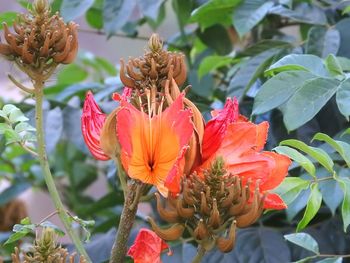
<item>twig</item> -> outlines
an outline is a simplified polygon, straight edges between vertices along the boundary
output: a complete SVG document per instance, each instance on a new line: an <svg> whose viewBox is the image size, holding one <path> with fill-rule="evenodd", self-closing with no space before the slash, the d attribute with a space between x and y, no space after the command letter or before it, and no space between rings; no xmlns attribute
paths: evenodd
<svg viewBox="0 0 350 263"><path fill-rule="evenodd" d="M51 213L43 219L36 225L38 225L42 224L44 222L55 215L59 213L58 212L57 210Z"/></svg>
<svg viewBox="0 0 350 263"><path fill-rule="evenodd" d="M36 157L38 157L38 153L33 149L28 146L23 142L19 142L19 145L25 150L29 153Z"/></svg>
<svg viewBox="0 0 350 263"><path fill-rule="evenodd" d="M19 88L25 92L32 94L34 94L34 89L28 88L26 87L15 79L11 74L8 74L8 77L13 83L15 85Z"/></svg>

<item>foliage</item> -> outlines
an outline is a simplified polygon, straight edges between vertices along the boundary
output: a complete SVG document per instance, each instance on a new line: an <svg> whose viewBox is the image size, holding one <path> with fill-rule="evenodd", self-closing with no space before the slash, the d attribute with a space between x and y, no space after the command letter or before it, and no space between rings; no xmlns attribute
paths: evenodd
<svg viewBox="0 0 350 263"><path fill-rule="evenodd" d="M315 256L326 254L349 254L350 248L346 235L350 221L350 183L349 174L350 154L349 135L342 132L349 126L350 106L350 60L349 6L346 1L325 0L321 1L293 0L266 1L258 0L163 0L131 1L87 0L83 1L53 0L51 12L59 11L67 21L83 17L94 32L106 35L106 39L119 36L143 39L139 34L140 27L146 25L155 30L169 17L169 12L175 12L179 33L165 40L168 49L183 52L186 56L189 76L188 81L193 86L187 93L203 112L222 107L226 97L237 96L241 104L241 112L257 121L268 120L270 124L269 148L289 156L294 162L290 169L290 175L277 190L289 207L285 212L266 212L259 223L267 227L257 227L241 230L237 238L236 251L225 255L214 251L205 257L204 262L246 262L248 256L251 262L284 262L300 260L323 259ZM93 161L83 142L79 125L82 100L87 90L94 90L96 99L107 113L116 106L110 95L123 87L118 77L118 66L112 62L85 51L81 50L77 61L57 72L57 81L44 91L48 100L45 111L47 142L49 157L55 179L60 183L66 206L81 218L97 222L91 229L93 244L111 244L113 235L105 234L116 224L115 216L120 214L123 197L113 164L102 165ZM22 102L18 104L5 104L0 112L0 178L10 182L10 186L0 193L0 205L4 205L31 187L45 189L42 175L37 162L23 146L28 147L35 152L32 135L34 119L32 105ZM190 244L174 244L174 256L165 258L164 262L187 262L195 253L195 248ZM99 200L94 200L84 191L96 181L99 173L107 177L109 190ZM22 223L14 235L20 238L33 230L32 223ZM0 21L11 23L16 14L12 12L0 13ZM283 234L301 230L306 232L286 235L286 239L309 250L300 249L283 239ZM98 254L96 246L89 246L90 254ZM335 255L325 262L342 262ZM31 6L26 0L16 0L24 7ZM0 248L1 252L9 256L7 248ZM141 214L138 219L140 224L145 224ZM276 247L282 252L276 254Z"/></svg>

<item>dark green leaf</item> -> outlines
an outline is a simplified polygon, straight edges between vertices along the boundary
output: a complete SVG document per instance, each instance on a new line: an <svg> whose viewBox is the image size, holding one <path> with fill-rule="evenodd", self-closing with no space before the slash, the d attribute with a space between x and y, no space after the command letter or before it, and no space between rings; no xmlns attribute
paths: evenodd
<svg viewBox="0 0 350 263"><path fill-rule="evenodd" d="M312 147L307 145L303 142L295 139L289 139L281 142L280 145L285 145L293 147L304 152L310 156L317 161L331 173L333 173L333 168L334 164L332 160L327 153L323 150L319 148Z"/></svg>
<svg viewBox="0 0 350 263"><path fill-rule="evenodd" d="M230 39L228 35L227 31L223 26L219 25L215 25L208 28L207 28L202 32L198 32L198 36L203 43L217 52L217 54L221 55L225 55L231 52L233 47Z"/></svg>
<svg viewBox="0 0 350 263"><path fill-rule="evenodd" d="M290 71L286 72L283 72L272 78L263 84L255 97L254 101L253 114L255 115L264 113L285 103L297 90L305 81L310 79L315 78L315 75L304 71Z"/></svg>
<svg viewBox="0 0 350 263"><path fill-rule="evenodd" d="M279 147L275 147L274 150L279 153L282 154L289 156L292 160L296 162L304 168L309 174L315 178L316 177L315 172L316 170L314 164L305 156L296 150L287 146L277 146Z"/></svg>
<svg viewBox="0 0 350 263"><path fill-rule="evenodd" d="M337 54L340 56L346 57L350 57L350 51L349 47L350 39L349 29L350 25L350 18L344 18L346 19L341 19L335 26L335 28L339 31L340 35L340 46Z"/></svg>
<svg viewBox="0 0 350 263"><path fill-rule="evenodd" d="M65 21L69 21L73 20L78 17L82 16L93 4L95 0L63 0L61 7L61 14Z"/></svg>
<svg viewBox="0 0 350 263"><path fill-rule="evenodd" d="M327 77L329 74L321 58L313 55L290 54L284 57L272 65L271 64L270 68L264 73L268 75L284 71L297 70L301 70L308 71L314 75L323 76Z"/></svg>
<svg viewBox="0 0 350 263"><path fill-rule="evenodd" d="M337 90L339 85L339 81L335 79L327 78L315 78L305 81L304 83L295 93L288 101L284 110L284 122L286 127L289 131L294 130L298 128L313 118L331 98Z"/></svg>
<svg viewBox="0 0 350 263"><path fill-rule="evenodd" d="M336 94L336 101L340 112L344 115L347 120L349 120L350 112L350 79L347 79L341 83L338 90Z"/></svg>
<svg viewBox="0 0 350 263"><path fill-rule="evenodd" d="M238 57L254 56L259 54L269 49L274 48L281 48L279 49L285 48L292 47L292 44L289 42L279 40L269 39L265 39L267 40L262 40L257 43L247 47L247 48L237 54Z"/></svg>
<svg viewBox="0 0 350 263"><path fill-rule="evenodd" d="M15 12L2 12L4 13L0 13L0 30L4 29L3 28L3 23L7 23L8 26L12 26L15 19L16 19L17 15L17 13Z"/></svg>
<svg viewBox="0 0 350 263"><path fill-rule="evenodd" d="M310 186L310 181L307 181L302 179L298 177L288 177L283 180L283 182L273 191L275 192L281 196L281 197L287 205L291 204L299 195L301 191L306 189Z"/></svg>
<svg viewBox="0 0 350 263"><path fill-rule="evenodd" d="M200 6L192 12L191 21L194 22L198 22L203 30L215 24L219 24L230 25L232 21L232 14L233 8L241 2L241 0L211 0L206 3Z"/></svg>
<svg viewBox="0 0 350 263"><path fill-rule="evenodd" d="M299 231L305 228L314 217L317 213L320 208L322 201L322 195L318 188L318 184L314 183L316 184L311 185L311 193L308 200L305 212L304 213L302 220L298 223L297 227L297 231Z"/></svg>
<svg viewBox="0 0 350 263"><path fill-rule="evenodd" d="M103 11L104 25L104 29L109 37L115 33L123 27L127 22L131 14L135 7L136 3L135 1L121 0L105 0L104 3Z"/></svg>
<svg viewBox="0 0 350 263"><path fill-rule="evenodd" d="M88 77L88 73L85 69L80 66L76 64L71 64L66 66L58 73L57 78L58 85L59 84L69 85L71 84L83 81L84 80Z"/></svg>
<svg viewBox="0 0 350 263"><path fill-rule="evenodd" d="M93 7L86 12L86 20L91 27L97 29L102 29L103 27L103 16L102 9L101 9Z"/></svg>
<svg viewBox="0 0 350 263"><path fill-rule="evenodd" d="M247 33L265 17L274 4L272 1L258 0L245 0L234 10L233 15L233 24L240 37L244 36Z"/></svg>
<svg viewBox="0 0 350 263"><path fill-rule="evenodd" d="M229 65L232 61L233 60L231 57L219 56L206 56L201 62L198 71L198 75L199 79L200 79L211 71L221 67Z"/></svg>
<svg viewBox="0 0 350 263"><path fill-rule="evenodd" d="M285 239L295 244L312 252L316 254L319 254L319 249L317 241L310 235L306 233L297 233L293 234L289 234L284 236Z"/></svg>
<svg viewBox="0 0 350 263"><path fill-rule="evenodd" d="M194 2L191 0L173 0L172 3L173 8L178 18L180 27L184 27L188 22L191 16L191 13Z"/></svg>
<svg viewBox="0 0 350 263"><path fill-rule="evenodd" d="M331 54L337 54L340 44L340 35L338 30L334 28L329 28L327 31L327 28L322 26L314 26L309 30L305 50L306 48L306 53L316 55L320 57L325 57Z"/></svg>

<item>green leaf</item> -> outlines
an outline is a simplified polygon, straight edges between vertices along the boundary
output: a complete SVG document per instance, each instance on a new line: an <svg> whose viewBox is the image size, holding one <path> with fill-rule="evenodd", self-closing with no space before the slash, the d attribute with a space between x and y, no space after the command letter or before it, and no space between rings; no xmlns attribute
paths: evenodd
<svg viewBox="0 0 350 263"><path fill-rule="evenodd" d="M317 213L320 208L322 201L322 195L318 188L318 183L317 185L316 183L311 185L311 193L308 200L305 212L304 213L303 217L297 226L297 231L299 231L305 228L314 217Z"/></svg>
<svg viewBox="0 0 350 263"><path fill-rule="evenodd" d="M338 182L344 194L344 198L342 204L342 208L341 213L342 211L342 216L343 220L344 228L343 227L344 232L347 232L347 229L350 223L350 179L348 178L336 177L336 179Z"/></svg>
<svg viewBox="0 0 350 263"><path fill-rule="evenodd" d="M225 55L231 52L233 47L232 48L232 43L228 34L227 29L220 25L215 25L205 29L203 32L197 32L198 36L203 43L217 52L217 54L221 55Z"/></svg>
<svg viewBox="0 0 350 263"><path fill-rule="evenodd" d="M8 129L10 130L6 130L4 134L6 139L6 145L8 145L14 143L21 142L22 140L21 136L18 133L11 129L12 130Z"/></svg>
<svg viewBox="0 0 350 263"><path fill-rule="evenodd" d="M198 70L198 75L199 79L200 79L211 71L218 68L229 65L232 61L233 60L231 57L221 56L207 56L202 60Z"/></svg>
<svg viewBox="0 0 350 263"><path fill-rule="evenodd" d="M136 3L135 1L121 0L105 0L104 3L103 11L104 25L104 29L108 36L109 37L115 33L123 27L127 22L133 11L135 7Z"/></svg>
<svg viewBox="0 0 350 263"><path fill-rule="evenodd" d="M4 113L8 116L10 115L12 111L18 110L19 109L15 106L11 104L8 104L4 105L2 110L3 110Z"/></svg>
<svg viewBox="0 0 350 263"><path fill-rule="evenodd" d="M349 121L350 111L350 79L347 79L341 83L338 90L336 94L336 100L339 110L344 117Z"/></svg>
<svg viewBox="0 0 350 263"><path fill-rule="evenodd" d="M26 132L35 131L36 129L32 126L26 122L22 122L18 123L15 127L15 129L14 129L16 133L20 133L25 131ZM1 127L0 129L0 134L1 132Z"/></svg>
<svg viewBox="0 0 350 263"><path fill-rule="evenodd" d="M177 16L179 22L179 26L183 28L188 22L191 16L191 13L194 2L191 0L173 0L172 3L173 8Z"/></svg>
<svg viewBox="0 0 350 263"><path fill-rule="evenodd" d="M12 130L12 127L6 123L0 123L0 135L3 134L8 130Z"/></svg>
<svg viewBox="0 0 350 263"><path fill-rule="evenodd" d="M332 160L329 156L324 150L306 145L304 142L294 139L289 139L281 142L280 145L284 145L293 147L304 152L310 156L317 161L331 173L333 173L333 168L334 164Z"/></svg>
<svg viewBox="0 0 350 263"><path fill-rule="evenodd" d="M333 54L329 54L326 59L325 62L325 64L328 70L332 76L337 76L345 74L343 73L341 65L337 59Z"/></svg>
<svg viewBox="0 0 350 263"><path fill-rule="evenodd" d="M245 0L234 10L233 15L233 24L236 30L240 37L244 36L247 33L264 18L274 4L272 1L258 0Z"/></svg>
<svg viewBox="0 0 350 263"><path fill-rule="evenodd" d="M315 75L327 77L329 74L324 65L322 59L314 55L310 55L306 54L302 55L298 54L291 54L284 57L272 65L270 67L265 73L267 75L272 75L284 71L297 70L301 70L308 71Z"/></svg>
<svg viewBox="0 0 350 263"><path fill-rule="evenodd" d="M26 218L21 219L20 224L24 225L28 225L31 224L31 221L29 217L24 217Z"/></svg>
<svg viewBox="0 0 350 263"><path fill-rule="evenodd" d="M321 25L326 25L327 23L327 18L324 11L316 5L312 5L307 3L303 3L298 5L297 5L295 9L293 10L285 7L281 5L274 6L270 11L269 13L279 15L290 19L294 21L305 23Z"/></svg>
<svg viewBox="0 0 350 263"><path fill-rule="evenodd" d="M350 166L350 146L349 144L342 141L338 141L333 139L329 136L327 134L321 133L317 133L313 138L312 140L317 140L325 142L331 146L332 148L336 150L345 161L348 166L349 168Z"/></svg>
<svg viewBox="0 0 350 263"><path fill-rule="evenodd" d="M305 81L304 83L295 93L288 101L284 110L284 122L286 127L289 131L294 130L298 128L313 118L331 98L335 94L337 90L339 85L339 81L335 79L327 78L316 78Z"/></svg>
<svg viewBox="0 0 350 263"><path fill-rule="evenodd" d="M327 28L323 26L313 26L309 31L305 49L307 54L311 54L316 55L320 57L325 57L331 54L336 54L339 48L340 44L340 35L338 30L334 28L329 28L327 31Z"/></svg>
<svg viewBox="0 0 350 263"><path fill-rule="evenodd" d="M337 59L341 66L343 71L349 72L350 70L350 59L343 57L339 57L338 55Z"/></svg>
<svg viewBox="0 0 350 263"><path fill-rule="evenodd" d="M117 71L116 67L107 60L101 57L96 57L95 60L96 63L106 72L110 75L112 76L116 76L117 75Z"/></svg>
<svg viewBox="0 0 350 263"><path fill-rule="evenodd" d="M269 39L265 39L258 42L257 43L247 47L247 48L237 54L237 57L239 57L254 56L266 51L266 50L274 48L280 48L280 49L293 47L291 46L293 45L289 42L279 40Z"/></svg>
<svg viewBox="0 0 350 263"><path fill-rule="evenodd" d="M219 24L230 25L232 21L232 14L233 8L239 4L242 0L210 0L193 11L191 15L191 22L198 22L202 30L203 30L215 24Z"/></svg>
<svg viewBox="0 0 350 263"><path fill-rule="evenodd" d="M86 13L85 17L88 24L93 28L98 29L102 29L103 27L103 14L102 9L91 7Z"/></svg>
<svg viewBox="0 0 350 263"><path fill-rule="evenodd" d="M13 23L17 17L17 13L15 12L2 12L4 13L0 13L0 30L3 30L3 23L5 23L9 26L12 26L13 24Z"/></svg>
<svg viewBox="0 0 350 263"><path fill-rule="evenodd" d="M61 7L61 14L65 21L70 21L81 16L93 5L94 1L95 0L63 0Z"/></svg>
<svg viewBox="0 0 350 263"><path fill-rule="evenodd" d="M137 0L140 10L144 16L151 18L152 20L156 20L158 17L159 11L161 6L164 2L164 0Z"/></svg>
<svg viewBox="0 0 350 263"><path fill-rule="evenodd" d="M88 76L88 72L82 67L76 64L71 64L66 66L58 73L57 78L57 83L60 84L68 85L84 81Z"/></svg>
<svg viewBox="0 0 350 263"><path fill-rule="evenodd" d="M5 245L12 243L19 240L24 237L31 232L29 231L27 232L17 232L11 235L9 238L4 244Z"/></svg>
<svg viewBox="0 0 350 263"><path fill-rule="evenodd" d="M294 233L296 234L292 234L284 235L284 238L289 241L295 244L312 252L316 254L319 254L319 247L317 241L310 235L306 233Z"/></svg>
<svg viewBox="0 0 350 263"><path fill-rule="evenodd" d="M253 115L261 114L273 109L281 105L287 101L297 90L304 82L308 80L317 77L309 72L301 71L289 71L287 72L283 72L265 82L261 87L258 92L254 99Z"/></svg>
<svg viewBox="0 0 350 263"><path fill-rule="evenodd" d="M303 167L312 177L316 178L315 172L316 170L314 164L305 156L296 150L287 146L278 146L273 149L278 153L286 155Z"/></svg>
<svg viewBox="0 0 350 263"><path fill-rule="evenodd" d="M51 222L49 221L45 221L41 223L40 222L39 226L47 228L49 228L53 229L56 233L57 234L60 236L64 236L65 234L65 232L57 226Z"/></svg>
<svg viewBox="0 0 350 263"><path fill-rule="evenodd" d="M5 189L0 193L0 206L2 206L18 196L26 190L31 186L29 183L21 181L15 181L12 185Z"/></svg>
<svg viewBox="0 0 350 263"><path fill-rule="evenodd" d="M24 115L20 109L16 109L12 111L11 112L9 116L9 119L11 123L24 122L29 120L28 118L24 116Z"/></svg>
<svg viewBox="0 0 350 263"><path fill-rule="evenodd" d="M310 181L307 181L302 179L298 177L288 177L283 180L283 182L273 191L278 194L279 194L286 204L288 205L294 201L299 195L301 191L306 189L310 186Z"/></svg>

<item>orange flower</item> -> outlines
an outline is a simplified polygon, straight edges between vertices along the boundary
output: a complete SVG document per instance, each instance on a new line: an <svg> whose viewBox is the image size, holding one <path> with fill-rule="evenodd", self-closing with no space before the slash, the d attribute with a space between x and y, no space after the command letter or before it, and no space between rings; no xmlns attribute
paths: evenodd
<svg viewBox="0 0 350 263"><path fill-rule="evenodd" d="M127 254L133 258L135 263L161 263L160 255L165 249L169 249L169 247L157 234L150 230L145 228L141 228L136 238L134 244L130 248ZM167 254L170 255L170 253Z"/></svg>
<svg viewBox="0 0 350 263"><path fill-rule="evenodd" d="M184 96L182 93L168 108L161 112L161 105L157 114L150 108L148 114L138 110L132 105L125 101L121 101L121 106L116 115L117 131L117 135L121 148L121 158L124 169L131 178L137 179L145 183L155 185L163 196L167 196L168 190L164 185L167 177L176 174L177 179L183 173L184 161L184 155L193 132L193 125L191 119L191 111L183 109L183 100Z"/></svg>
<svg viewBox="0 0 350 263"><path fill-rule="evenodd" d="M238 105L235 101L233 102L229 99L226 103L224 109L218 112L216 116L206 125L204 133L203 146L203 151L204 161L197 170L207 169L216 158L221 157L224 159L225 167L229 173L240 176L244 184L249 180L252 182L251 188L254 192L255 184L258 183L261 193L266 193L265 204L265 208L276 209L283 209L287 207L281 198L276 194L268 192L277 187L283 180L287 174L288 168L291 163L290 159L286 156L272 152L262 151L267 139L268 129L268 122L263 122L259 124L255 124L248 121L242 116L239 115L238 109ZM214 137L216 142L211 143Z"/></svg>

